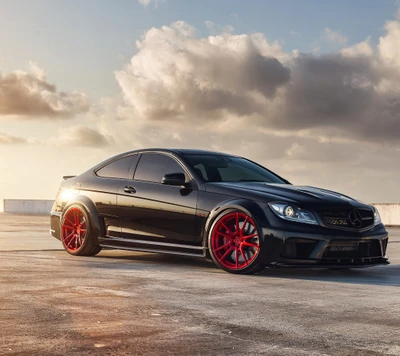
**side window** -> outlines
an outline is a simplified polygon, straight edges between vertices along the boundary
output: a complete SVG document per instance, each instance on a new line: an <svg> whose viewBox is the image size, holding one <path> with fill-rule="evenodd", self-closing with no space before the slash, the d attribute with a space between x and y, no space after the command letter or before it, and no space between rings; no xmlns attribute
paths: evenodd
<svg viewBox="0 0 400 356"><path fill-rule="evenodd" d="M182 167L172 158L168 156L160 154L152 153L144 153L141 157L136 170L134 178L135 180L139 180L151 182L161 183L162 179L165 174L172 173L185 173Z"/></svg>
<svg viewBox="0 0 400 356"><path fill-rule="evenodd" d="M132 155L120 159L111 163L96 171L96 175L100 177L115 178L126 179L130 177L128 177L131 166L134 159L137 159L137 155Z"/></svg>

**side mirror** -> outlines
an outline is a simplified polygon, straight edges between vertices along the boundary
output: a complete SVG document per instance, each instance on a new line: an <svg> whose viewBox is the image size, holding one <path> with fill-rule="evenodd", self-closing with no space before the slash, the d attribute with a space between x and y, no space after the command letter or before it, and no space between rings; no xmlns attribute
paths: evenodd
<svg viewBox="0 0 400 356"><path fill-rule="evenodd" d="M186 182L186 178L184 173L172 173L170 174L165 174L162 179L162 184L176 186L184 186Z"/></svg>

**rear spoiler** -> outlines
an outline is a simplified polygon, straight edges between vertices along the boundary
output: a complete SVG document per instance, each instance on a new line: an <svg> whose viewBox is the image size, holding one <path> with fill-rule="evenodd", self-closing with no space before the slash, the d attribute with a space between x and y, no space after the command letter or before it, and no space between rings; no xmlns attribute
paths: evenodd
<svg viewBox="0 0 400 356"><path fill-rule="evenodd" d="M76 175L70 175L66 176L63 176L63 179L66 180L76 177Z"/></svg>

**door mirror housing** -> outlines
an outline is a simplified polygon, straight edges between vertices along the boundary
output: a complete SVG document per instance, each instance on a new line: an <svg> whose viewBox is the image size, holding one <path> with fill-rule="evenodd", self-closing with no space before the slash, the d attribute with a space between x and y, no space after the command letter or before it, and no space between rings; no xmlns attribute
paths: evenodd
<svg viewBox="0 0 400 356"><path fill-rule="evenodd" d="M186 182L186 178L184 173L171 173L169 174L165 174L162 179L162 184L176 186L185 186Z"/></svg>

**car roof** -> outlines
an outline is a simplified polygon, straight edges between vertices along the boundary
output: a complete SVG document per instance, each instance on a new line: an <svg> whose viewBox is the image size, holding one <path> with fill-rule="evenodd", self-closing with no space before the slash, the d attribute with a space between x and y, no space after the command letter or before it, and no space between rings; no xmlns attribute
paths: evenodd
<svg viewBox="0 0 400 356"><path fill-rule="evenodd" d="M237 157L236 155L212 151L196 149L192 149L172 148L148 148L144 149L141 149L128 152L124 154L135 153L154 152L154 151L174 153L180 155L222 155L226 156Z"/></svg>

